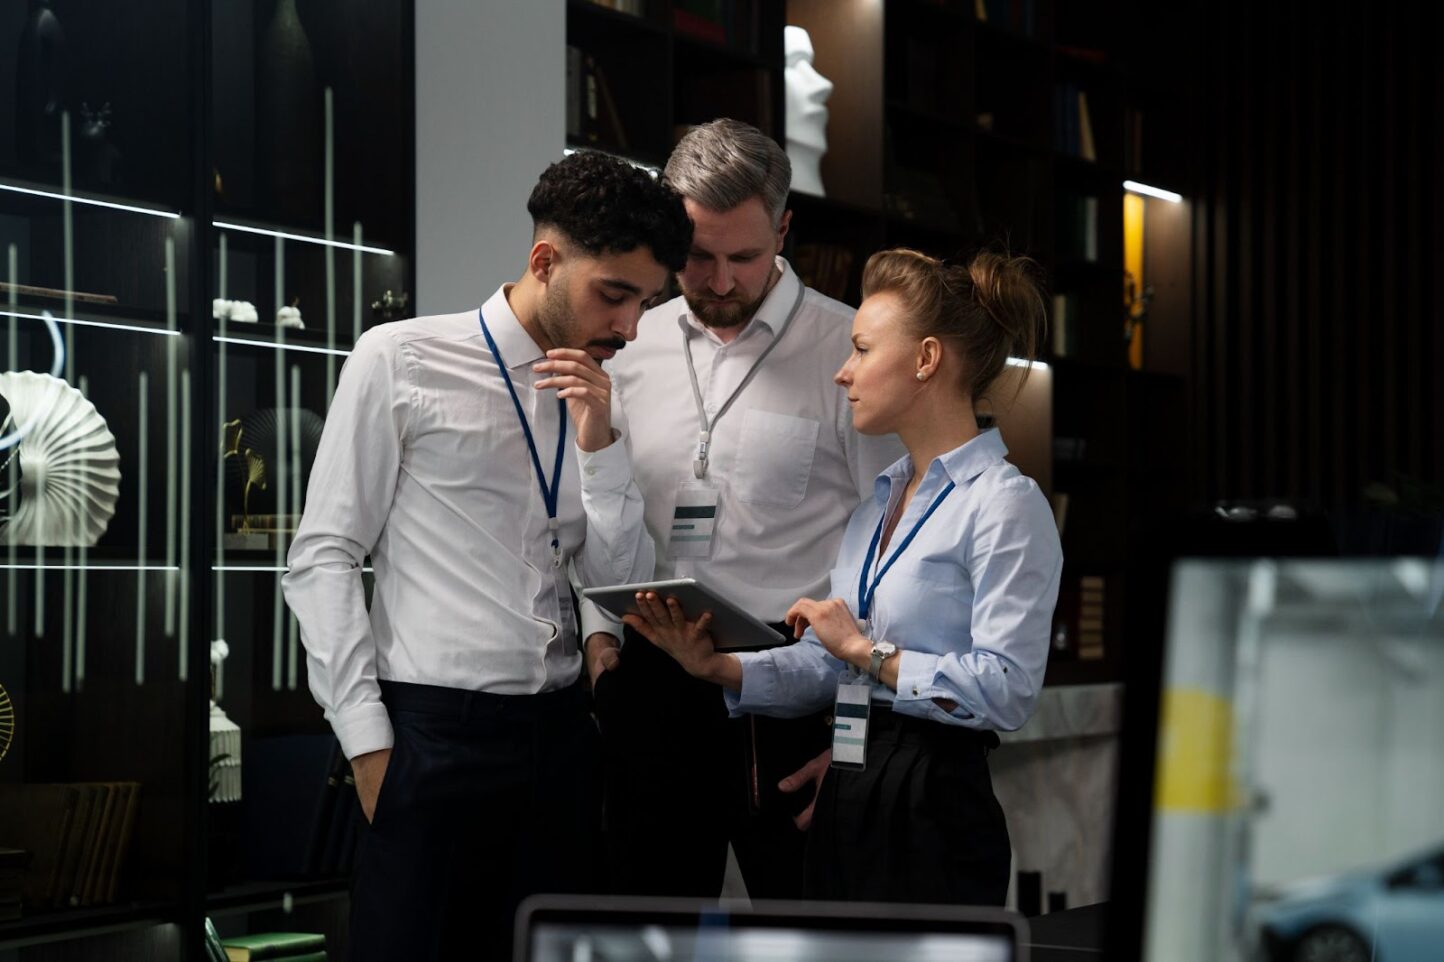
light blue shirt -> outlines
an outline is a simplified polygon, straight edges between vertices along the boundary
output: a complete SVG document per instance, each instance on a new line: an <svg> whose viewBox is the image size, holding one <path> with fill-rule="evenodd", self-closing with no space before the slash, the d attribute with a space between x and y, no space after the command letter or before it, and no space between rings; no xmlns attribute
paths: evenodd
<svg viewBox="0 0 1444 962"><path fill-rule="evenodd" d="M997 429L990 429L932 462L882 554L869 570L869 582L951 480L956 485L876 587L872 612L872 638L891 641L901 649L897 692L874 682L873 702L889 703L898 713L976 729L1016 730L1030 717L1043 681L1062 567L1062 552L1053 514L1037 484L1004 459L1007 450ZM754 713L793 718L832 704L840 674L852 669L827 653L810 628L798 644L762 652L738 654L744 670L741 691L724 693L731 714ZM844 599L856 617L860 570L881 517L894 509L915 469L906 455L876 478L874 498L862 503L851 516L831 578L831 596ZM932 699L951 699L958 707L949 714Z"/></svg>

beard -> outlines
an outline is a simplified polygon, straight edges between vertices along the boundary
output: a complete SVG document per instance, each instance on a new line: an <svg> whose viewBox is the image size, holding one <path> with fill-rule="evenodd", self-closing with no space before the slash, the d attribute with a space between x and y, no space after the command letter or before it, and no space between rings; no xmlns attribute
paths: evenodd
<svg viewBox="0 0 1444 962"><path fill-rule="evenodd" d="M730 329L743 326L755 316L770 289L770 284L767 290L751 301L741 300L732 295L720 299L708 293L702 294L684 291L684 298L694 316L705 326L714 329Z"/></svg>
<svg viewBox="0 0 1444 962"><path fill-rule="evenodd" d="M576 343L579 326L568 292L563 284L556 284L548 288L537 309L537 324L553 348L569 348L581 346Z"/></svg>
<svg viewBox="0 0 1444 962"><path fill-rule="evenodd" d="M594 359L601 360L590 348L603 348L615 353L625 348L627 342L620 336L614 335L592 339L583 344L579 342L581 325L572 307L572 303L564 285L558 284L548 289L537 310L537 324L553 348L579 348L590 352Z"/></svg>

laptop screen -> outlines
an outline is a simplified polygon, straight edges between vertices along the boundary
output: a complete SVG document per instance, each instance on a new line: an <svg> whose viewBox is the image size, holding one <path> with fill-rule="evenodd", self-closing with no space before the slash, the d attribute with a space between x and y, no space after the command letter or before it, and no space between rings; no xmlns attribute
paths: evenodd
<svg viewBox="0 0 1444 962"><path fill-rule="evenodd" d="M1022 957L1021 923L1002 912L939 909L926 911L887 906L834 907L800 903L775 903L741 910L673 900L547 898L530 901L521 911L516 958L530 962L848 962L1018 962Z"/></svg>

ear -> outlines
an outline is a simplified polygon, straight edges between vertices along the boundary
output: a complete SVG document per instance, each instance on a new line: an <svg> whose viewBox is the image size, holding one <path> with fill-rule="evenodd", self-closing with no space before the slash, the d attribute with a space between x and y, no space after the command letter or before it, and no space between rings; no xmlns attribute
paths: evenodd
<svg viewBox="0 0 1444 962"><path fill-rule="evenodd" d="M775 253L780 254L783 248L785 239L789 229L792 215L792 210L785 210L780 220L777 232Z"/></svg>
<svg viewBox="0 0 1444 962"><path fill-rule="evenodd" d="M943 350L941 342L937 337L930 336L924 338L919 345L917 352L917 369L919 373L923 374L925 379L930 378L936 375L941 366L943 357Z"/></svg>
<svg viewBox="0 0 1444 962"><path fill-rule="evenodd" d="M540 283L545 285L550 282L560 259L559 251L549 239L541 238L535 242L529 254L528 265L529 273Z"/></svg>

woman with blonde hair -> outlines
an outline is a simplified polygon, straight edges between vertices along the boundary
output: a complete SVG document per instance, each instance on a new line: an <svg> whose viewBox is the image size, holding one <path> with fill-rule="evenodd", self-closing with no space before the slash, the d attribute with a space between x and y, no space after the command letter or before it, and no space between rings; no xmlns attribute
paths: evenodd
<svg viewBox="0 0 1444 962"><path fill-rule="evenodd" d="M805 892L807 898L1002 905L1008 891L1011 852L1004 815L994 795L986 757L998 745L997 730L1016 730L1030 717L1042 684L1062 566L1061 548L1050 508L1037 485L1009 463L998 429L978 427L977 409L1011 357L1034 357L1046 322L1041 292L1027 260L983 251L964 266L947 264L915 251L900 249L875 253L864 268L863 301L852 326L853 353L835 377L847 389L855 426L862 434L898 434L909 453L878 476L874 498L861 504L849 521L826 600L799 599L786 617L804 643L757 653L718 653L707 631L708 614L690 622L674 600L645 593L627 622L669 652L691 675L722 685L729 710L789 717L836 705L832 764L817 795L807 844Z"/></svg>

